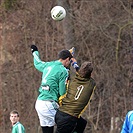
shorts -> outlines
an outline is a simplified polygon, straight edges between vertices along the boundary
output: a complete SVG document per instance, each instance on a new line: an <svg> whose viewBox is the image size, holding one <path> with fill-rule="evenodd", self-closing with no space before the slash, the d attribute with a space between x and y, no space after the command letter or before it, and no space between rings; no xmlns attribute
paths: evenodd
<svg viewBox="0 0 133 133"><path fill-rule="evenodd" d="M45 126L46 126L50 127L55 125L55 116L56 112L59 107L59 105L54 101L49 101L37 100L35 106L35 108L37 112L39 118L40 124L40 125L44 127Z"/></svg>
<svg viewBox="0 0 133 133"><path fill-rule="evenodd" d="M83 133L85 129L87 122L86 120L81 117L79 118L73 116L59 110L58 110L55 116L55 120L57 125L56 133Z"/></svg>
<svg viewBox="0 0 133 133"><path fill-rule="evenodd" d="M78 118L70 115L66 113L59 110L58 110L55 116L55 121L57 125L56 133L73 133L74 129L75 129L77 124Z"/></svg>

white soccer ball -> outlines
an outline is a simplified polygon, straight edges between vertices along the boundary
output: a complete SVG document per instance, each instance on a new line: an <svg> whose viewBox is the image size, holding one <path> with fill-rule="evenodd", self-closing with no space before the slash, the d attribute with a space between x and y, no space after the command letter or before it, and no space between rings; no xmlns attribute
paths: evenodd
<svg viewBox="0 0 133 133"><path fill-rule="evenodd" d="M63 20L66 16L66 10L61 6L56 6L52 8L51 11L51 16L53 20L59 21Z"/></svg>

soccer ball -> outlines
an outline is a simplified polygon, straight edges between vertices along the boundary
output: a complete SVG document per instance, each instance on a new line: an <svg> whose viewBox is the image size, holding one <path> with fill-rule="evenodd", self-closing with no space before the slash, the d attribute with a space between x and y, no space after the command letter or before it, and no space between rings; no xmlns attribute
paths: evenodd
<svg viewBox="0 0 133 133"><path fill-rule="evenodd" d="M59 21L63 20L66 16L66 10L61 6L56 6L52 8L51 11L51 16L53 20Z"/></svg>

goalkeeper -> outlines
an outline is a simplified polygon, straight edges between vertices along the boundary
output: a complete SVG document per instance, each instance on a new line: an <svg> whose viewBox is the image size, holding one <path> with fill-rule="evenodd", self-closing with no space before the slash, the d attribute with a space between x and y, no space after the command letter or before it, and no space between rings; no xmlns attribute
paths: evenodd
<svg viewBox="0 0 133 133"><path fill-rule="evenodd" d="M78 71L74 78L70 79L69 84L67 89L67 93L62 97L60 98L61 100L61 104L55 116L55 121L57 125L56 133L83 133L87 123L88 122L81 117L81 113L85 110L90 101L96 85L95 81L91 76L91 74L93 70L92 63L90 62L84 62L79 69L76 70ZM73 60L72 64L74 65L76 64L75 60Z"/></svg>

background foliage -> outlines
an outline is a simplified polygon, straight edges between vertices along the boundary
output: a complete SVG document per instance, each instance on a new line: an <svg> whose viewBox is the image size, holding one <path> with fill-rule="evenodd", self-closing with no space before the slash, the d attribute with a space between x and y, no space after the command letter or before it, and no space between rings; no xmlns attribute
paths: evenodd
<svg viewBox="0 0 133 133"><path fill-rule="evenodd" d="M37 115L34 106L37 95L37 91L41 81L41 74L34 68L32 56L30 49L31 44L35 43L38 47L42 60L46 61L55 60L57 56L58 51L65 48L69 50L73 45L76 49L75 57L77 58L79 64L86 60L91 61L94 65L94 69L93 76L97 83L97 87L95 94L91 103L83 115L87 120L88 124L85 133L104 133L102 132L111 133L116 133L120 132L123 121L127 111L132 109L133 95L133 81L132 58L133 60L132 51L132 36L133 32L132 25L132 20L133 12L131 8L132 0L64 0L48 1L50 0L1 0L0 7L0 76L0 132L2 133L11 132L11 125L9 119L9 114L11 110L16 109L21 113L21 121L24 125L28 133L41 133ZM54 5L61 5L67 10L67 15L65 19L59 22L53 21L50 15L50 11Z"/></svg>

